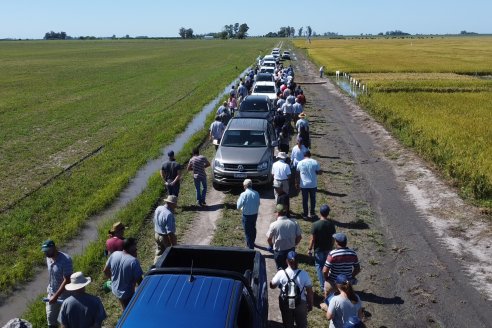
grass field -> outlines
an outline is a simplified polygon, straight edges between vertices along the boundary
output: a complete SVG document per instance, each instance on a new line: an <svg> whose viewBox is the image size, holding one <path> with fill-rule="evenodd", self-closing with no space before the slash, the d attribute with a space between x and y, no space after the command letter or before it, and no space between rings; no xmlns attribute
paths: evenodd
<svg viewBox="0 0 492 328"><path fill-rule="evenodd" d="M368 87L369 94L359 97L359 102L382 122L407 145L414 148L421 156L435 163L437 167L459 187L463 195L477 201L482 206L492 207L492 158L489 153L492 147L492 81L489 77L492 73L492 37L468 38L400 39L350 40L316 40L310 45L298 40L296 46L304 48L315 62L327 67L326 71L333 75L336 70L349 73Z"/></svg>
<svg viewBox="0 0 492 328"><path fill-rule="evenodd" d="M114 41L21 42L1 42L0 47L0 208L4 209L27 193L42 187L11 208L0 213L0 250L4 255L0 261L0 291L6 292L11 286L28 278L32 273L32 265L41 264L43 259L39 251L39 242L49 237L61 244L70 239L90 216L108 205L136 172L148 159L157 157L162 146L172 141L202 107L213 98L263 51L272 48L272 40L224 41L206 41L120 40ZM67 173L63 170L75 164Z"/></svg>

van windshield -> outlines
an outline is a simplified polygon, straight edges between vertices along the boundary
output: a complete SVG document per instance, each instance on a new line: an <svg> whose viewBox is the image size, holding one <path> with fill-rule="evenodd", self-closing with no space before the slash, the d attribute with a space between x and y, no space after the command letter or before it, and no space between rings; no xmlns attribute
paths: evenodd
<svg viewBox="0 0 492 328"><path fill-rule="evenodd" d="M275 93L275 86L271 85L256 85L253 92L256 93Z"/></svg>
<svg viewBox="0 0 492 328"><path fill-rule="evenodd" d="M224 133L222 140L221 146L230 147L243 147L247 148L256 147L266 147L266 140L264 131L247 130L229 130Z"/></svg>

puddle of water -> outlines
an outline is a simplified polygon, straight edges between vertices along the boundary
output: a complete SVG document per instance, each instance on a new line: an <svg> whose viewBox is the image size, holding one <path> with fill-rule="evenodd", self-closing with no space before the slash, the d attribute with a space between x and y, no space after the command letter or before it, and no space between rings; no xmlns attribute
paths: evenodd
<svg viewBox="0 0 492 328"><path fill-rule="evenodd" d="M347 80L345 78L335 79L336 84L343 90L351 96L355 98L358 96L362 94L362 90L359 87L355 86Z"/></svg>
<svg viewBox="0 0 492 328"><path fill-rule="evenodd" d="M98 228L101 223L110 218L114 217L116 213L144 191L150 176L160 169L163 161L167 160L167 153L172 149L176 154L180 151L188 140L198 131L203 128L207 115L215 109L223 97L228 94L232 86L237 84L239 77L230 84L213 100L204 107L200 113L196 115L188 125L184 132L177 136L173 143L163 148L161 157L150 161L138 171L136 175L113 203L101 213L90 218L83 227L78 236L59 249L73 257L82 254L86 247L98 237ZM19 317L26 311L28 303L34 300L42 293L46 291L48 280L48 273L46 268L34 268L35 272L33 280L14 290L13 294L7 298L0 300L0 323L5 323L12 318ZM239 76L243 76L249 71L250 67L247 67Z"/></svg>

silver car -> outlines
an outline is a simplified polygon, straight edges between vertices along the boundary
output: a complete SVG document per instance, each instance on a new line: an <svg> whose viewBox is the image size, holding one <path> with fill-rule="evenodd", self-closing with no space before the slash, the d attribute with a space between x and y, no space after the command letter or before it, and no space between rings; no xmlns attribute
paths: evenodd
<svg viewBox="0 0 492 328"><path fill-rule="evenodd" d="M278 143L273 126L267 119L259 118L240 118L236 117L231 119L225 130L214 159L212 163L213 177L213 185L217 190L220 186L229 185L242 185L244 179L248 178L252 180L254 185L263 185L272 183L271 169L274 159L274 150Z"/></svg>

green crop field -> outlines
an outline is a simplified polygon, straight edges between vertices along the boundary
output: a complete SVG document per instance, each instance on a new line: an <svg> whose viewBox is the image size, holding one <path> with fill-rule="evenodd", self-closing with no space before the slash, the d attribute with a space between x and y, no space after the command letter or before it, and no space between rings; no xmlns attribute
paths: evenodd
<svg viewBox="0 0 492 328"><path fill-rule="evenodd" d="M466 38L448 37L450 38L404 39L363 39L341 40L317 40L309 44L304 41L295 41L296 46L305 49L314 61L320 65L325 65L332 76L336 70L349 73L368 87L369 93L359 97L359 102L382 122L407 145L414 148L421 156L432 161L460 188L463 195L475 200L482 206L492 207L492 157L490 153L492 146L492 69L492 37L480 37Z"/></svg>
<svg viewBox="0 0 492 328"><path fill-rule="evenodd" d="M0 190L0 250L4 255L0 261L0 291L4 292L16 283L26 280L33 272L33 265L42 263L43 259L39 251L39 242L49 237L62 243L72 238L88 218L109 204L145 162L159 155L161 147L171 142L178 133L182 131L195 114L243 71L261 53L272 48L274 40L203 40L183 41L151 40L0 42Z"/></svg>

